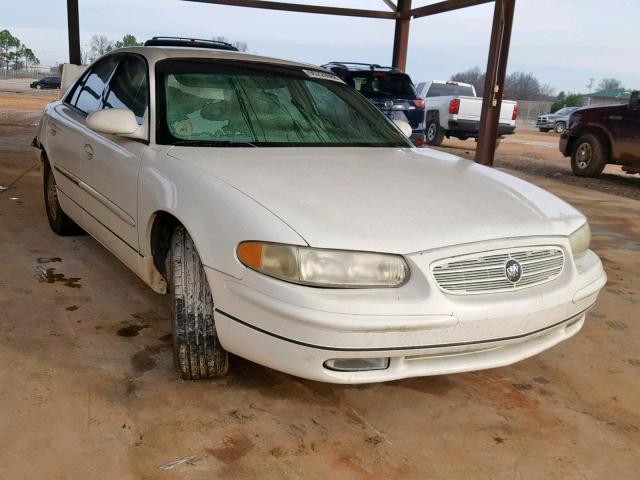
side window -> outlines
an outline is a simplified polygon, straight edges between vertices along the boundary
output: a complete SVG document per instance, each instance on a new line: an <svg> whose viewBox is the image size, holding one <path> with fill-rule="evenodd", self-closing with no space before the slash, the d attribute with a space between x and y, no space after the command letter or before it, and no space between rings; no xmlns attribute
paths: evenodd
<svg viewBox="0 0 640 480"><path fill-rule="evenodd" d="M96 64L85 76L82 87L77 86L70 103L83 112L88 114L100 110L102 97L106 85L118 62L118 58L112 56L105 59Z"/></svg>
<svg viewBox="0 0 640 480"><path fill-rule="evenodd" d="M133 56L129 56L119 64L115 74L111 79L108 92L105 99L104 108L126 108L134 112L139 125L142 124L144 115L148 104L148 88L146 66L144 62L141 58Z"/></svg>

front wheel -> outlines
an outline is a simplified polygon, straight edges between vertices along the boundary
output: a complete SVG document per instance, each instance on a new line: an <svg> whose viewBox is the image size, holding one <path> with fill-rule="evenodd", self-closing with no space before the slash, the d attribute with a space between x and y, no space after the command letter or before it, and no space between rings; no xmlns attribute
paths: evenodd
<svg viewBox="0 0 640 480"><path fill-rule="evenodd" d="M212 295L205 272L193 240L183 227L178 226L171 237L171 246L165 265L172 308L172 334L175 366L182 379L193 380L222 377L228 373L228 354L219 342L214 321L214 305Z"/></svg>
<svg viewBox="0 0 640 480"><path fill-rule="evenodd" d="M584 177L596 177L602 172L607 162L607 155L605 147L599 137L593 134L584 134L576 141L573 147L571 157L571 165L574 175Z"/></svg>
<svg viewBox="0 0 640 480"><path fill-rule="evenodd" d="M437 119L432 119L427 123L426 132L426 138L427 144L433 146L437 146L441 144L444 138L444 132L439 123Z"/></svg>
<svg viewBox="0 0 640 480"><path fill-rule="evenodd" d="M561 134L566 130L566 123L564 122L557 122L555 125L554 129L556 133Z"/></svg>

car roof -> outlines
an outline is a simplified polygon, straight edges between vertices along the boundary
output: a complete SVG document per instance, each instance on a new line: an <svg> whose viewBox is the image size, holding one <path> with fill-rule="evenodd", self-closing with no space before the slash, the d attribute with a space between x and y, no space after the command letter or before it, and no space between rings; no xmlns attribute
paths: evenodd
<svg viewBox="0 0 640 480"><path fill-rule="evenodd" d="M159 61L171 58L203 58L237 60L241 61L266 63L304 68L322 69L315 65L304 63L269 57L256 55L240 52L223 50L212 48L211 49L198 47L199 48L156 46L144 46L142 47L130 47L113 50L107 54L120 53L134 53L142 55L151 63L155 63Z"/></svg>

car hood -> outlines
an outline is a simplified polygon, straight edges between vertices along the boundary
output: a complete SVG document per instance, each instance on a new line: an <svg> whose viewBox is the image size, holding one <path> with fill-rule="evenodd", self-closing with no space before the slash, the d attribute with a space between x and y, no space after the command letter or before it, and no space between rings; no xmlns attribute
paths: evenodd
<svg viewBox="0 0 640 480"><path fill-rule="evenodd" d="M311 246L397 253L411 253L445 246L502 238L550 235L567 235L575 230L585 221L584 216L568 204L538 187L494 169L431 149L369 148L223 148L173 147L168 154L226 182L258 202L291 227Z"/></svg>

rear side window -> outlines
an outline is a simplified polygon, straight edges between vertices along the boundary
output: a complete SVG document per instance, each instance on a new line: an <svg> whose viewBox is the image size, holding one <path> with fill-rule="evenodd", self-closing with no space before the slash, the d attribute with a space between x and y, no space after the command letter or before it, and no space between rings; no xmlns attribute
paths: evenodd
<svg viewBox="0 0 640 480"><path fill-rule="evenodd" d="M125 108L131 110L135 114L138 125L142 124L144 115L147 108L148 100L148 94L147 71L145 63L142 59L138 57L130 56L121 62L110 82L109 89L105 98L104 108Z"/></svg>
<svg viewBox="0 0 640 480"><path fill-rule="evenodd" d="M409 76L403 73L385 72L374 71L376 72L357 72L347 77L346 82L366 97L371 98L415 98L417 94Z"/></svg>
<svg viewBox="0 0 640 480"><path fill-rule="evenodd" d="M101 108L102 98L105 88L118 62L118 58L114 57L108 57L93 66L85 76L82 82L77 85L71 97L70 103L83 112L87 114L97 111Z"/></svg>
<svg viewBox="0 0 640 480"><path fill-rule="evenodd" d="M448 84L436 83L432 83L425 97L450 96L475 96L473 89L471 86L455 84L453 83Z"/></svg>

